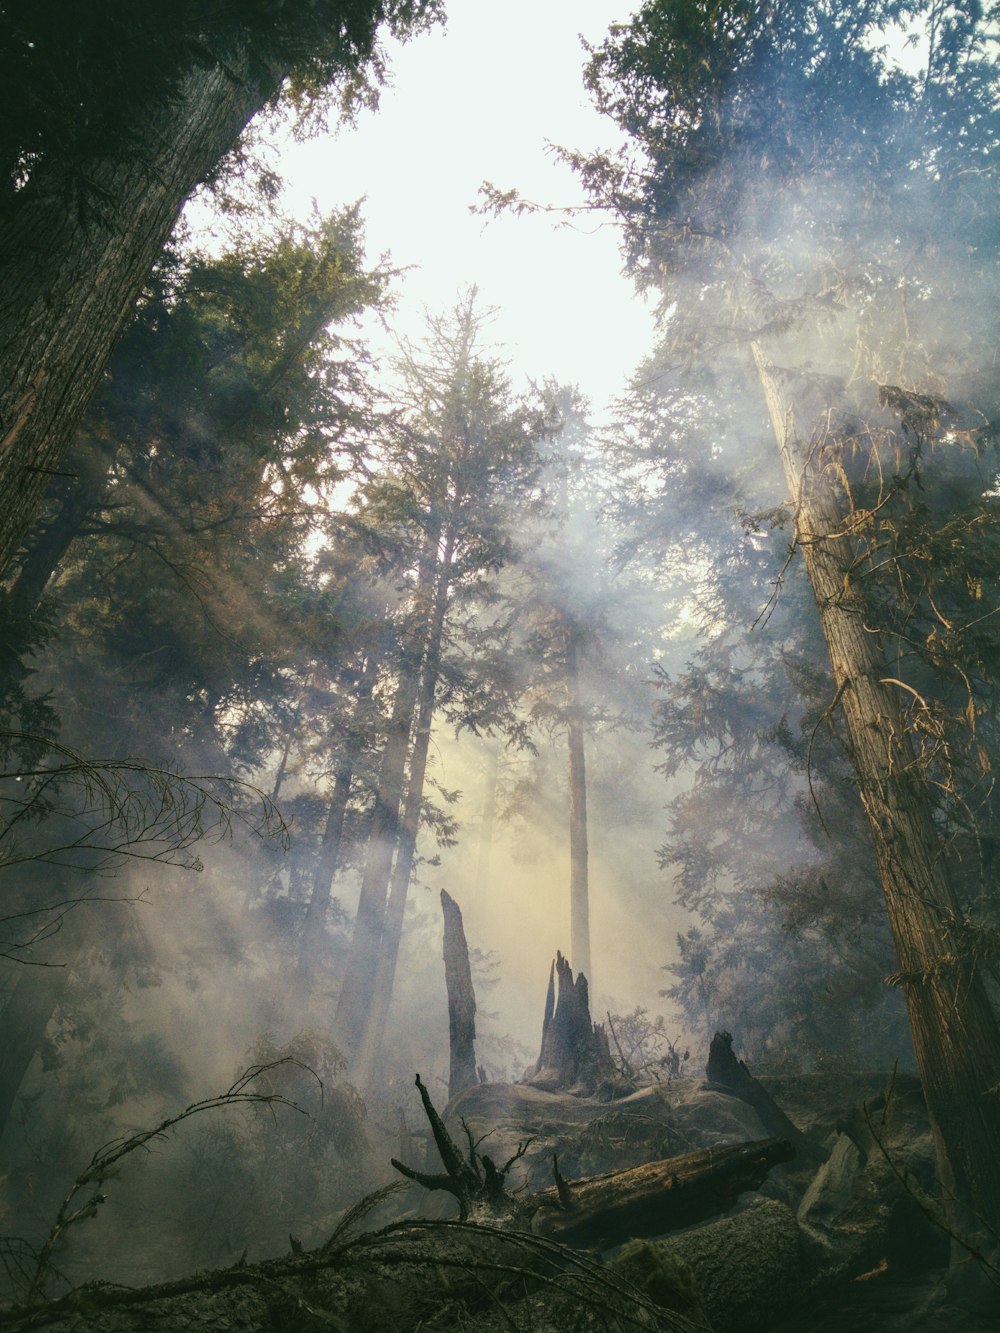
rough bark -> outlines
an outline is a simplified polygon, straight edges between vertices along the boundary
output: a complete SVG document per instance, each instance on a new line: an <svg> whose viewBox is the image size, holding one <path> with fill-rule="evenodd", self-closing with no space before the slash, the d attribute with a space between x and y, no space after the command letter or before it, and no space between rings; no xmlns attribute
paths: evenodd
<svg viewBox="0 0 1000 1333"><path fill-rule="evenodd" d="M794 1303L804 1285L798 1228L789 1208L771 1199L758 1199L739 1214L669 1239L626 1246L613 1268L653 1296L653 1288L643 1278L661 1271L665 1260L689 1274L714 1333L754 1333L767 1328Z"/></svg>
<svg viewBox="0 0 1000 1333"><path fill-rule="evenodd" d="M587 979L581 972L574 981L569 961L559 953L551 968L544 1014L541 1046L538 1060L525 1074L524 1082L548 1091L566 1090L582 1095L592 1095L605 1081L614 1081L615 1073L604 1028L591 1021Z"/></svg>
<svg viewBox="0 0 1000 1333"><path fill-rule="evenodd" d="M732 1049L732 1036L726 1032L716 1032L712 1040L706 1069L707 1080L723 1091L744 1101L755 1110L763 1126L770 1134L782 1137L791 1143L801 1161L818 1165L824 1156L820 1148L798 1129L758 1080L753 1077L744 1061L738 1060Z"/></svg>
<svg viewBox="0 0 1000 1333"><path fill-rule="evenodd" d="M557 1185L534 1196L539 1209L533 1225L536 1231L571 1246L604 1246L620 1243L624 1238L656 1235L696 1224L731 1207L742 1192L760 1187L773 1166L791 1160L795 1152L785 1138L771 1138L747 1143L704 1149L570 1184L557 1177Z"/></svg>
<svg viewBox="0 0 1000 1333"><path fill-rule="evenodd" d="M570 926L571 960L578 973L586 977L589 987L593 987L589 916L589 884L586 776L584 725L580 705L578 658L576 633L572 627L567 632L566 675L569 698L569 715L567 725L570 846Z"/></svg>
<svg viewBox="0 0 1000 1333"><path fill-rule="evenodd" d="M959 905L947 874L942 845L934 824L932 799L900 710L898 692L877 629L866 624L854 545L825 460L821 435L806 450L799 436L793 406L783 392L777 371L756 344L754 354L785 473L796 507L795 531L816 600L840 704L845 717L860 794L868 819L900 968L919 1071L937 1143L941 1178L995 1233L1000 1233L1000 1056L1000 1032L975 960L955 961L947 929L959 917Z"/></svg>
<svg viewBox="0 0 1000 1333"><path fill-rule="evenodd" d="M444 921L443 951L449 1015L449 1100L479 1082L475 1056L475 1025L476 1005L468 950L461 910L456 902L442 889L440 894Z"/></svg>
<svg viewBox="0 0 1000 1333"><path fill-rule="evenodd" d="M197 67L186 77L176 97L149 112L141 128L146 151L135 145L78 166L96 203L90 208L68 198L57 164L39 166L0 226L0 489L0 573L7 567L24 533L37 514L51 473L60 469L62 456L187 196L232 145L249 118L279 89L282 72L257 59L234 51L226 67Z"/></svg>

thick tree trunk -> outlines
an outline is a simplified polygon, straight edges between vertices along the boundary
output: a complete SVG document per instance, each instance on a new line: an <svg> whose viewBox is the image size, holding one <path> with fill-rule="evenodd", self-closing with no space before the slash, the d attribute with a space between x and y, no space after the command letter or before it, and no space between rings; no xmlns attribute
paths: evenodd
<svg viewBox="0 0 1000 1333"><path fill-rule="evenodd" d="M584 728L580 700L577 642L575 631L570 627L567 637L566 675L569 698L569 719L567 724L570 845L570 927L571 961L577 972L586 976L589 987L593 990L589 916L588 835Z"/></svg>
<svg viewBox="0 0 1000 1333"><path fill-rule="evenodd" d="M558 952L551 969L546 998L541 1046L538 1061L525 1073L524 1082L548 1091L567 1091L589 1096L605 1081L613 1081L616 1074L603 1027L591 1021L588 984L584 973L578 973L575 982L569 961Z"/></svg>
<svg viewBox="0 0 1000 1333"><path fill-rule="evenodd" d="M41 165L15 200L0 227L0 493L0 573L6 568L26 530L36 517L51 473L63 467L63 455L186 197L231 146L251 116L279 89L279 70L250 74L251 61L234 52L227 67L197 68L188 75L177 96L150 113L143 127L147 151L128 150L77 166L90 185L90 201L69 199L57 166Z"/></svg>
<svg viewBox="0 0 1000 1333"><path fill-rule="evenodd" d="M797 507L795 531L817 603L839 699L846 720L860 795L867 813L904 986L915 1051L936 1140L942 1181L998 1235L1000 1226L1000 1032L974 959L957 962L948 935L960 914L933 819L933 802L899 708L898 687L888 666L877 628L866 625L852 540L818 441L808 454L798 435L793 408L782 392L777 373L757 344L753 349L790 491Z"/></svg>
<svg viewBox="0 0 1000 1333"><path fill-rule="evenodd" d="M461 910L456 902L442 889L441 900L444 923L443 952L449 1016L449 1100L479 1082L475 1056L475 1026L476 1004L468 950Z"/></svg>

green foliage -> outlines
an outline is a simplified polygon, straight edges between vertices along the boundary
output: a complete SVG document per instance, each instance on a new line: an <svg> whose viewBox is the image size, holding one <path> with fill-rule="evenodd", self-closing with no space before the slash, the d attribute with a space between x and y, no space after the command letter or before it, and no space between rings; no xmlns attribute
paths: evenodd
<svg viewBox="0 0 1000 1333"><path fill-rule="evenodd" d="M79 4L71 0L7 0L0 12L0 161L4 184L2 205L9 206L42 164L56 163L65 175L69 193L86 192L86 160L104 155L112 145L138 150L143 141L138 130L153 108L178 96L188 74L207 67L228 68L239 56L250 55L252 74L266 91L286 77L290 96L301 101L322 96L331 83L348 99L373 96L384 72L377 42L381 25L401 36L435 19L440 12L435 0L322 0L289 0L277 7L259 0L233 7L208 4L203 0L173 0L168 4L140 7L118 0ZM137 165L148 170L154 165L139 159Z"/></svg>

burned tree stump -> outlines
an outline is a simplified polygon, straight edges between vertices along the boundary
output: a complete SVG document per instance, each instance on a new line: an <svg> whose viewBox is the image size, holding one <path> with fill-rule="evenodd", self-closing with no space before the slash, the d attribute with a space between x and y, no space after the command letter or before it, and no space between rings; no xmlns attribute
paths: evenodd
<svg viewBox="0 0 1000 1333"><path fill-rule="evenodd" d="M551 969L545 1006L540 1054L536 1063L526 1071L523 1082L547 1091L567 1091L580 1096L591 1096L601 1084L613 1081L616 1075L603 1025L592 1023L589 1006L589 989L586 977L582 972L574 980L569 961L558 952Z"/></svg>
<svg viewBox="0 0 1000 1333"><path fill-rule="evenodd" d="M413 1169L395 1158L390 1159L393 1167L403 1175L431 1191L447 1191L458 1200L461 1220L487 1222L493 1225L524 1226L528 1217L524 1202L507 1191L506 1180L511 1167L519 1160L530 1145L530 1139L520 1144L515 1154L501 1167L497 1167L493 1160L477 1151L478 1145L463 1122L468 1142L467 1153L463 1154L450 1135L418 1074L415 1081L444 1169L444 1173L430 1173Z"/></svg>
<svg viewBox="0 0 1000 1333"><path fill-rule="evenodd" d="M456 902L442 888L441 901L444 923L444 940L443 951L448 1002L450 1054L449 1100L480 1081L474 1052L476 1003L472 980L468 948L461 911Z"/></svg>
<svg viewBox="0 0 1000 1333"><path fill-rule="evenodd" d="M727 1032L717 1032L712 1039L706 1070L707 1081L724 1092L745 1102L755 1110L764 1128L772 1134L784 1138L793 1146L797 1158L804 1164L818 1165L824 1158L823 1152L815 1143L799 1130L758 1080L752 1076L745 1062L737 1058L732 1049L732 1035Z"/></svg>

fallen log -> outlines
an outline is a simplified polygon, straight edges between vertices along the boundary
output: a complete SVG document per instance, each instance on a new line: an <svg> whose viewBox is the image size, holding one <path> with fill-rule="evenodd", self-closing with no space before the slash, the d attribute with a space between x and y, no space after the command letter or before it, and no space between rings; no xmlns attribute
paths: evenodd
<svg viewBox="0 0 1000 1333"><path fill-rule="evenodd" d="M759 1198L735 1216L659 1241L636 1241L625 1246L610 1268L669 1308L671 1278L678 1273L688 1280L682 1285L672 1278L692 1307L691 1292L715 1333L753 1333L768 1328L792 1306L806 1288L797 1225L791 1210L776 1201Z"/></svg>
<svg viewBox="0 0 1000 1333"><path fill-rule="evenodd" d="M708 1082L720 1090L745 1102L756 1111L765 1129L773 1135L783 1138L791 1144L800 1163L817 1166L826 1158L824 1152L795 1125L758 1080L752 1076L745 1062L737 1058L732 1049L732 1036L727 1032L716 1032L711 1042L706 1072Z"/></svg>
<svg viewBox="0 0 1000 1333"><path fill-rule="evenodd" d="M793 1159L792 1145L780 1137L746 1143L705 1149L569 1184L556 1171L557 1185L533 1196L537 1207L532 1224L532 1231L571 1246L597 1246L617 1244L627 1238L659 1235L704 1221L731 1207L740 1193L760 1187L773 1166Z"/></svg>

